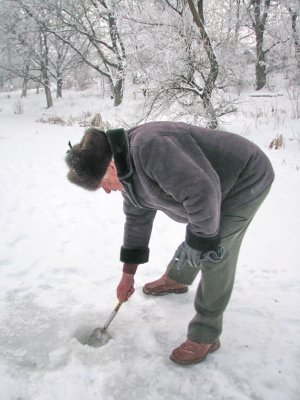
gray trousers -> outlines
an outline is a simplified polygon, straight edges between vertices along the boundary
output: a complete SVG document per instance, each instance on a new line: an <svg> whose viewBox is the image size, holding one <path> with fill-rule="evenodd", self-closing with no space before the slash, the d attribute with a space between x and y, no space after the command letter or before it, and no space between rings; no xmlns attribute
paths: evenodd
<svg viewBox="0 0 300 400"><path fill-rule="evenodd" d="M232 292L237 262L241 243L246 231L256 212L266 197L270 189L270 186L263 194L246 206L238 210L222 214L220 222L221 244L224 250L223 255L219 261L206 260L201 262L201 279L196 293L195 302L196 315L190 322L188 328L188 338L196 342L209 343L214 343L219 337L222 331L222 321L224 311L229 301Z"/></svg>

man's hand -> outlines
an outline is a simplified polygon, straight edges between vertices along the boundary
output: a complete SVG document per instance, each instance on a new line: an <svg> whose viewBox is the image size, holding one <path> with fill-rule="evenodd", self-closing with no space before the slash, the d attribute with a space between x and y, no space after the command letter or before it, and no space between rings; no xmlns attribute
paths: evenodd
<svg viewBox="0 0 300 400"><path fill-rule="evenodd" d="M183 284L188 285L192 284L200 269L201 263L201 251L192 248L185 242L183 242L176 251L174 256L170 262L167 269L167 276L172 279L179 283Z"/></svg>
<svg viewBox="0 0 300 400"><path fill-rule="evenodd" d="M121 280L118 285L117 290L117 297L120 302L124 302L128 300L134 292L135 291L134 286L134 274L131 274L123 272Z"/></svg>
<svg viewBox="0 0 300 400"><path fill-rule="evenodd" d="M199 267L201 261L201 257L202 255L201 251L192 248L185 242L183 242L179 247L176 252L175 255L175 259L177 263L176 269L180 270L184 268L186 261L191 267L195 268Z"/></svg>

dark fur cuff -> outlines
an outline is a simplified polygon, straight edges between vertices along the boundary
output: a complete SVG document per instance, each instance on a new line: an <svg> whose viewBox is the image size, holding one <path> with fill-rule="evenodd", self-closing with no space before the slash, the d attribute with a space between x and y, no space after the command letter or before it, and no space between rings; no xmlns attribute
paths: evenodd
<svg viewBox="0 0 300 400"><path fill-rule="evenodd" d="M120 256L120 260L125 263L132 264L142 264L148 262L149 256L149 248L138 248L132 249L126 248L122 246L121 249Z"/></svg>
<svg viewBox="0 0 300 400"><path fill-rule="evenodd" d="M186 233L186 237L185 239L187 244L192 248L200 251L204 253L205 252L212 250L216 251L220 243L220 236L219 232L216 236L212 237L201 237L196 235L190 231L188 227L187 226Z"/></svg>

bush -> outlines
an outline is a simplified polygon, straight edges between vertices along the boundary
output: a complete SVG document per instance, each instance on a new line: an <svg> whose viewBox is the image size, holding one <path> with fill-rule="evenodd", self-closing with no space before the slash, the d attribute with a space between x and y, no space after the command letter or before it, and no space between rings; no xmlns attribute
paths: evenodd
<svg viewBox="0 0 300 400"><path fill-rule="evenodd" d="M72 126L77 123L80 126L85 128L92 127L96 127L105 131L111 128L111 126L107 121L103 121L100 113L95 114L93 118L91 112L83 112L82 114L76 117L71 116L67 119L63 119L65 117L57 116L42 117L35 122L42 123L46 123L63 126Z"/></svg>

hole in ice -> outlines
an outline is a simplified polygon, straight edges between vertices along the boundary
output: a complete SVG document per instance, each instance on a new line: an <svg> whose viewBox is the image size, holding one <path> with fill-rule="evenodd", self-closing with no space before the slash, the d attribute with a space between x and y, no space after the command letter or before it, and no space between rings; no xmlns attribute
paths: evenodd
<svg viewBox="0 0 300 400"><path fill-rule="evenodd" d="M76 339L83 345L88 345L94 347L98 347L102 346L108 342L112 336L106 331L103 332L101 328L97 328L89 326L82 326L78 327L73 336Z"/></svg>

